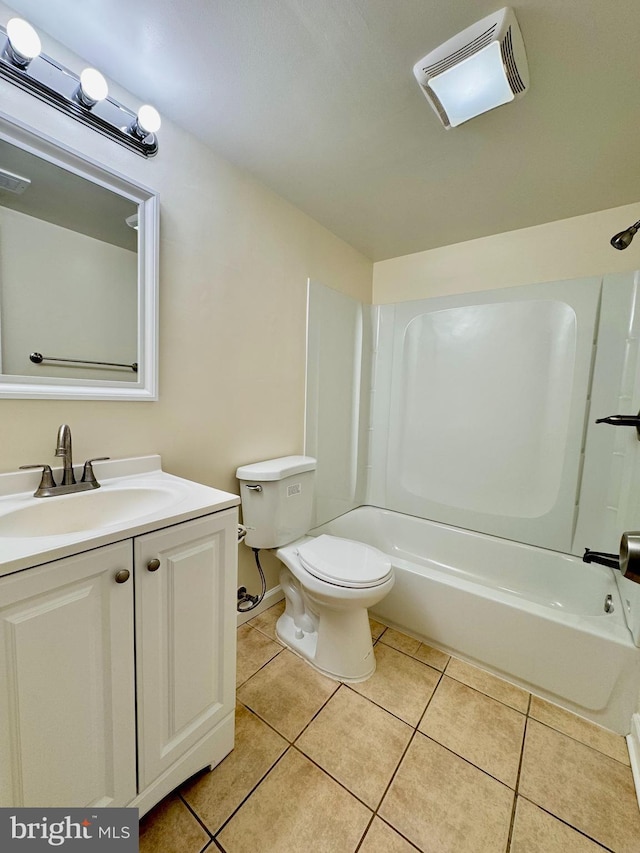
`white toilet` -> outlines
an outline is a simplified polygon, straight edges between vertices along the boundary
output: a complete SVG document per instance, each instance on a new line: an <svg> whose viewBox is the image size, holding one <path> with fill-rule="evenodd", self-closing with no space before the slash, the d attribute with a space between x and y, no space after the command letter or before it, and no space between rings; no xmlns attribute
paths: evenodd
<svg viewBox="0 0 640 853"><path fill-rule="evenodd" d="M246 544L253 548L277 548L276 555L284 565L280 575L280 582L286 598L286 609L277 622L276 633L282 642L327 676L347 682L360 682L371 676L376 668L367 609L381 600L393 587L394 577L389 558L379 550L365 544L324 534L315 537L305 536L311 525L316 459L304 456L289 456L240 467L235 474L240 482L244 525L247 529Z"/></svg>

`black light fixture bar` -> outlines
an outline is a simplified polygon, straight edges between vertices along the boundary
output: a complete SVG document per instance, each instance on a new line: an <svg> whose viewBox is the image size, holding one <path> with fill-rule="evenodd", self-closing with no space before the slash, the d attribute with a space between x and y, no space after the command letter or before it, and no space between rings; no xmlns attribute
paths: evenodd
<svg viewBox="0 0 640 853"><path fill-rule="evenodd" d="M35 57L23 68L11 61L7 30L0 25L0 77L10 82L114 141L147 158L155 155L159 149L155 133L143 135L133 129L137 126L137 114L109 96L89 107L82 104L76 97L81 78L42 52Z"/></svg>

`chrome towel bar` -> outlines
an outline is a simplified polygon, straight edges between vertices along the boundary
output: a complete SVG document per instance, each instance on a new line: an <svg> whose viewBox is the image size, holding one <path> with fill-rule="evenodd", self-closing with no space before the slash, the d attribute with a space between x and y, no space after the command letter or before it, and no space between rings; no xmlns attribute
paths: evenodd
<svg viewBox="0 0 640 853"><path fill-rule="evenodd" d="M138 370L138 363L120 363L82 359L75 359L51 357L45 356L37 352L32 352L29 357L32 362L36 364L40 364L44 361L51 361L78 364L87 365L95 365L121 367L130 369L137 374Z"/></svg>

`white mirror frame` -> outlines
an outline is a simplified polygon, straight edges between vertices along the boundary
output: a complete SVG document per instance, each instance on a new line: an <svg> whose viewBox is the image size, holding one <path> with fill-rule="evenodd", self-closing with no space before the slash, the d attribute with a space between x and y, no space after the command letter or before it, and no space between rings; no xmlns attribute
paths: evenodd
<svg viewBox="0 0 640 853"><path fill-rule="evenodd" d="M126 381L67 379L50 377L0 376L0 398L88 400L154 401L158 399L158 263L159 241L159 201L156 193L20 122L0 112L0 138L58 166L87 179L138 204L139 223L138 256L138 373L136 382Z"/></svg>

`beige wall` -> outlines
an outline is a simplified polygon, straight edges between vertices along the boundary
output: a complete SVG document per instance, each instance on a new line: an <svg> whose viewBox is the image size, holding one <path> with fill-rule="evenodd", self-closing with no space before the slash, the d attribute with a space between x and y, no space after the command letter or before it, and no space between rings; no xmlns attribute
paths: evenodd
<svg viewBox="0 0 640 853"><path fill-rule="evenodd" d="M236 492L234 472L239 464L302 451L304 403L306 283L308 276L364 301L370 301L372 263L324 228L165 119L159 135L160 151L149 161L102 137L4 81L0 81L2 111L160 193L161 209L160 294L160 398L158 402L0 401L0 472L11 471L26 463L52 462L57 425L67 421L72 427L75 460L104 455L119 457L160 452L167 471ZM77 72L83 67L79 60L43 37L43 49ZM242 547L242 579L255 591L258 587L249 549ZM140 102L113 86L113 96L134 107ZM277 576L274 559L266 559L271 586ZM5 24L11 14L0 4L0 23Z"/></svg>
<svg viewBox="0 0 640 853"><path fill-rule="evenodd" d="M609 273L630 271L640 268L640 237L625 251L614 250L609 243L611 236L627 227L640 217L640 203L501 234L378 262L374 265L373 284L373 302L383 304L423 298Z"/></svg>

